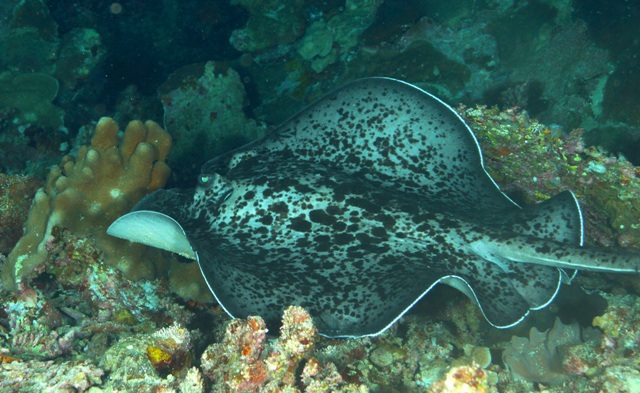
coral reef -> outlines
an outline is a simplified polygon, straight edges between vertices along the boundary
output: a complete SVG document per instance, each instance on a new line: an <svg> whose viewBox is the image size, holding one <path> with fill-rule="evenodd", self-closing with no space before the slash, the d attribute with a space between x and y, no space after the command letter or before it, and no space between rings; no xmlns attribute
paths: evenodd
<svg viewBox="0 0 640 393"><path fill-rule="evenodd" d="M136 389L141 392L164 390L202 392L208 382L213 391L295 391L317 392L321 391L376 392L401 390L416 393L428 388L435 392L465 392L474 387L489 392L532 391L534 384L514 380L508 371L493 363L487 347L481 345L482 336L488 327L479 325L481 318L472 302L461 297L445 300L441 313L428 317L409 314L380 337L343 340L330 340L319 337L308 314L298 307L289 308L283 317L283 322L278 339L268 339L266 326L260 317L229 321L221 339L202 350L212 339L185 327L194 321L193 314L176 304L164 284L143 280L131 282L118 270L101 261L101 253L88 241L73 235L70 231L55 229L46 247L47 259L37 277L29 282L37 289L23 289L15 294L1 296L0 323L0 349L0 373L15 377L10 387L17 391L34 392L45 386L75 386L79 392L86 386L95 386L107 391ZM551 393L574 391L629 391L638 372L629 362L636 350L637 321L627 315L638 315L635 296L605 295L610 305L604 315L595 319L593 324L604 329L604 337L571 347L562 354L559 372L565 373L561 383L545 388ZM73 362L53 363L48 371L25 380L20 373L32 364L35 371L48 359L57 360L64 357L94 359L75 371L65 372ZM216 319L206 330L222 326L223 314L213 313ZM550 354L544 345L531 350L541 354ZM200 366L193 368L193 359L201 355ZM499 342L489 346L495 351L505 344ZM563 329L575 339L576 329ZM556 332L552 342L565 340ZM48 382L40 377L52 377Z"/></svg>
<svg viewBox="0 0 640 393"><path fill-rule="evenodd" d="M61 1L17 0L0 2L0 66L0 252L7 254L21 234L29 202L42 174L65 153L79 151L77 158L64 158L35 198L23 238L8 258L0 253L2 278L0 297L0 392L92 391L186 392L230 391L241 386L249 391L458 392L638 392L639 283L636 276L611 278L582 274L576 279L607 300L608 306L592 323L603 334L586 342L586 327L569 323L509 341L519 328L498 332L487 326L474 304L461 297L430 293L429 310L414 310L381 336L334 341L317 336L308 315L296 308L288 310L279 337L269 335L260 317L229 321L221 308L204 303L212 298L195 264L183 265L156 251L105 237L107 223L168 178L166 168L153 172L153 162L165 162L167 139L141 141L159 127L133 123L134 132L117 145L115 124L102 120L94 148L88 148L93 119L108 113L123 124L134 118L165 118L167 131L176 139L171 161L177 182L189 182L203 161L261 134L267 124L277 124L318 96L351 79L374 74L404 78L453 103L465 102L460 111L478 135L488 169L504 190L526 204L542 201L564 189L574 189L583 206L589 244L640 249L640 216L637 145L638 105L636 43L638 10L625 4L587 1L389 2L358 0L323 2L234 0L230 2L175 1L114 3L119 11L100 1L78 2L73 8ZM522 107L542 122L533 121L525 111L471 106L480 103ZM625 152L628 160L587 143ZM173 293L198 301L182 302Z"/></svg>
<svg viewBox="0 0 640 393"><path fill-rule="evenodd" d="M9 327L9 349L12 355L21 358L29 358L52 359L64 354L68 354L72 349L72 344L78 329L70 329L63 335L56 330L61 327L63 318L61 314L39 291L30 289L21 292L14 301L9 301L4 304L3 308L9 317L8 323Z"/></svg>
<svg viewBox="0 0 640 393"><path fill-rule="evenodd" d="M304 387L303 392L331 391L336 392L368 392L366 386L346 383L338 372L334 364L330 363L324 364L311 356L317 338L317 331L308 313L300 307L289 307L284 312L282 328L278 339L271 344L266 341L267 328L261 317L250 317L245 320L234 319L228 325L222 342L210 345L202 354L201 365L203 372L214 384L213 392L298 392L296 372L302 366L301 381Z"/></svg>
<svg viewBox="0 0 640 393"><path fill-rule="evenodd" d="M538 203L566 189L574 191L581 202L585 218L587 240L605 246L615 244L625 247L634 247L640 249L640 228L636 224L640 219L640 206L635 202L640 194L639 170L623 157L614 157L596 147L585 147L581 137L583 130L577 129L566 134L557 126L547 126L529 118L526 112L516 109L500 110L481 106L472 109L462 106L457 109L469 123L480 141L489 171L506 193L522 193L526 203Z"/></svg>
<svg viewBox="0 0 640 393"><path fill-rule="evenodd" d="M581 344L564 349L560 367L563 373L561 384L551 386L547 389L550 393L595 391L604 393L623 392L637 392L640 381L640 375L635 354L637 347L638 327L637 320L638 302L635 296L602 293L609 303L604 315L594 318L593 325L603 330L602 334ZM577 331L571 328L565 331L576 340ZM533 364L529 364L533 370L537 367ZM508 383L514 387L516 382Z"/></svg>
<svg viewBox="0 0 640 393"><path fill-rule="evenodd" d="M480 367L474 364L471 365L454 367L448 371L444 379L435 383L429 390L429 392L436 393L485 393L489 392L487 373Z"/></svg>
<svg viewBox="0 0 640 393"><path fill-rule="evenodd" d="M49 3L41 0L3 1L0 7L3 18L0 30L3 39L0 43L0 63L2 70L0 74L0 170L7 174L19 174L40 177L47 171L48 167L59 160L59 154L70 150L76 126L96 117L95 106L100 99L98 95L104 84L104 78L95 78L105 56L105 49L97 32L89 28L59 28L59 23L52 15Z"/></svg>
<svg viewBox="0 0 640 393"><path fill-rule="evenodd" d="M131 122L124 132L122 144L118 145L118 125L110 118L104 118L97 124L91 145L80 149L76 159L70 156L64 157L59 165L50 171L45 187L37 192L25 228L25 233L2 266L2 283L6 289L16 289L24 278L46 259L45 247L55 226L65 227L80 235L94 239L113 265L118 267L133 277L153 277L154 267L141 263L137 257L147 249L106 236L106 228L114 219L130 210L136 202L148 193L163 186L171 172L164 160L171 146L171 137L155 123Z"/></svg>
<svg viewBox="0 0 640 393"><path fill-rule="evenodd" d="M104 371L87 361L54 363L53 361L33 361L28 363L14 362L0 366L0 390L7 392L35 393L42 392L87 392L92 387L100 384L104 375Z"/></svg>
<svg viewBox="0 0 640 393"><path fill-rule="evenodd" d="M614 67L610 62L607 52L588 40L587 26L581 20L558 27L549 37L545 45L533 45L531 50L535 52L528 56L522 56L517 61L523 62L514 69L510 79L512 86L502 92L502 105L507 106L516 106L536 110L536 116L544 121L552 121L566 128L582 127L595 119L599 113L602 100L602 89ZM527 60L531 58L538 58L539 62L534 63ZM554 100L548 109L546 105L547 100ZM554 70L563 70L563 72L554 72ZM572 78L565 78L568 73ZM591 94L585 94L586 90Z"/></svg>
<svg viewBox="0 0 640 393"><path fill-rule="evenodd" d="M184 323L190 319L189 314L184 312L182 307L174 302L165 282L141 280L130 281L123 272L105 262L102 252L95 247L92 242L74 235L68 230L55 227L51 239L46 245L47 259L43 266L44 274L64 289L76 293L73 303L68 305L77 307L95 316L97 324L105 324L124 325L127 330L144 331L151 325L168 321L180 321ZM80 314L74 314L70 316L86 325L89 318Z"/></svg>
<svg viewBox="0 0 640 393"><path fill-rule="evenodd" d="M4 298L2 310L6 313L10 353L23 357L54 358L72 351L74 339L89 336L101 331L117 332L122 331L145 331L155 327L156 322L169 321L189 321L190 316L181 306L174 304L166 285L148 281L130 281L117 269L103 262L101 253L89 241L74 236L67 230L60 230L57 226L45 248L46 261L38 271L39 276L30 282L33 288L23 285L19 291ZM51 294L40 289L57 288L62 290L63 294Z"/></svg>
<svg viewBox="0 0 640 393"><path fill-rule="evenodd" d="M52 103L58 94L59 86L57 79L52 76L45 73L18 73L16 74L6 71L0 74L0 107L13 108L17 110L16 116L21 124L36 124L42 126L56 129L63 124L63 111Z"/></svg>
<svg viewBox="0 0 640 393"><path fill-rule="evenodd" d="M32 198L40 185L38 180L34 178L26 176L10 176L0 173L0 253L7 254L15 245L18 240L22 235L22 226L27 217Z"/></svg>
<svg viewBox="0 0 640 393"><path fill-rule="evenodd" d="M22 315L45 326L58 323L75 314L80 326L66 341L58 336L59 348L65 347L64 356L88 356L96 361L49 363L38 355L5 351L0 344L0 374L14 379L0 379L0 386L23 392L34 392L38 389L72 387L81 392L93 385L107 391L166 391L203 392L208 384L213 392L251 391L256 392L374 392L393 391L420 392L508 392L531 391L537 388L552 393L587 391L632 392L640 374L630 362L636 346L633 339L623 344L622 337L632 337L636 329L633 320L621 319L621 313L637 309L630 296L608 296L611 306L603 317L593 322L606 328L604 337L566 348L557 372L565 373L554 385L538 384L513 379L509 371L487 360L486 350L476 346L479 338L437 321L409 315L399 322L400 333L392 329L373 339L328 340L317 336L312 322L307 313L298 307L287 308L278 339L267 339L267 329L260 317L229 321L221 339L203 351L199 367L191 366L198 348L211 339L184 327L189 318L179 317L159 330L154 330L146 313L136 314L137 322L117 322L114 316L101 319L99 309L86 309L87 315L78 318L78 311L66 307L57 322L49 301L37 292L24 292L8 303L11 315ZM535 333L540 336L554 335L552 341L557 344L569 337L576 339L575 327L557 327L555 333ZM118 341L105 347L102 341L105 334L116 335ZM34 367L37 377L20 377L28 367ZM465 314L467 307L454 305L452 314ZM53 359L60 359L62 351L47 355ZM477 365L476 360L484 361L487 368ZM39 335L35 342L49 342ZM89 343L67 345L71 341ZM78 285L70 289L81 290L82 286ZM39 368L49 365L46 372ZM463 354L457 348L466 347ZM531 348L537 354L540 348Z"/></svg>
<svg viewBox="0 0 640 393"><path fill-rule="evenodd" d="M619 355L624 356L628 356L631 351L635 353L640 345L638 341L640 330L640 303L635 296L628 295L624 295L602 294L609 302L609 306L603 315L594 318L593 322L593 326L600 328L604 333L603 347L610 351L615 351Z"/></svg>
<svg viewBox="0 0 640 393"><path fill-rule="evenodd" d="M377 0L347 0L344 7L343 11L333 16L326 21L320 19L312 23L307 29L304 36L296 43L298 53L302 58L310 63L310 68L318 74L341 57L346 60L358 43L362 34L374 20L377 9L381 1Z"/></svg>
<svg viewBox="0 0 640 393"><path fill-rule="evenodd" d="M546 122L555 122L568 129L578 127L589 129L600 128L597 132L603 135L605 125L625 135L634 133L626 139L637 140L637 133L603 117L603 108L618 108L612 95L605 95L605 90L625 90L620 86L626 86L614 71L617 65L608 52L594 43L590 30L594 27L583 20L571 17L569 2L558 3L538 2L521 6L513 2L489 2L476 6L464 1L454 7L435 2L405 4L401 8L375 1L347 1L342 8L327 3L300 11L306 22L303 35L290 35L295 41L254 50L249 46L236 46L254 65L242 65L259 93L260 101L254 111L266 123L279 123L312 99L349 80L372 75L396 77L418 84L448 101L470 103L484 102L505 107L519 105ZM260 42L268 38L246 36L247 41ZM242 2L248 9L259 7L254 1ZM284 19L274 12L274 20L265 23L273 24ZM626 78L635 78L633 71L625 70ZM633 105L634 100L625 100L624 105Z"/></svg>
<svg viewBox="0 0 640 393"><path fill-rule="evenodd" d="M145 379L152 386L182 386L183 391L202 392L202 380L197 371L187 371L192 360L191 334L183 326L192 320L193 314L178 304L165 284L145 280L131 281L119 270L103 262L101 252L85 239L76 237L68 231L55 227L51 239L45 247L47 257L37 277L28 282L33 288L26 287L26 283L15 293L0 293L0 390L13 392L64 391L84 391L93 385L126 390L133 382L125 377L133 373L125 367L141 368L141 364L151 372ZM132 350L127 344L126 338L133 334L140 346ZM108 360L115 356L120 359L116 369ZM101 379L106 370L110 372L108 380ZM158 331L157 326L169 326ZM124 346L113 345L114 340ZM143 391L151 391L145 385Z"/></svg>
<svg viewBox="0 0 640 393"><path fill-rule="evenodd" d="M200 372L196 367L193 367L188 370L186 375L182 381L179 386L179 393L200 393L204 392L204 382L202 376Z"/></svg>
<svg viewBox="0 0 640 393"><path fill-rule="evenodd" d="M77 28L72 30L63 36L60 45L58 62L56 64L55 77L59 79L63 85L64 91L74 91L82 84L101 63L106 53L100 36L95 30L84 28Z"/></svg>
<svg viewBox="0 0 640 393"><path fill-rule="evenodd" d="M259 1L251 0L232 0L231 4L240 4L249 11L250 17L245 27L233 31L230 38L231 44L241 52L256 52L291 43L304 31L304 20L302 15L304 0L297 0L287 1L286 5L276 0Z"/></svg>
<svg viewBox="0 0 640 393"><path fill-rule="evenodd" d="M50 167L59 161L61 152L67 152L70 148L70 136L65 128L52 129L33 123L23 124L18 109L11 107L0 108L0 171L8 175L17 175L41 178L46 174Z"/></svg>
<svg viewBox="0 0 640 393"><path fill-rule="evenodd" d="M203 392L202 378L198 370L191 367L191 339L189 331L183 327L175 324L149 335L145 334L137 335L121 339L105 353L100 362L100 366L110 374L103 388L108 391L132 391L148 392L161 390L166 391L175 391L180 387L181 391Z"/></svg>
<svg viewBox="0 0 640 393"><path fill-rule="evenodd" d="M0 29L3 39L0 45L0 65L4 69L9 69L21 72L49 72L53 71L59 41L58 36L58 24L51 18L50 11L43 0L26 0L24 1L10 1L2 3L2 13L5 17Z"/></svg>
<svg viewBox="0 0 640 393"><path fill-rule="evenodd" d="M165 127L175 140L172 152L172 161L178 179L194 179L201 164L212 157L253 140L262 134L265 127L246 117L243 111L247 101L244 85L238 73L224 64L212 62L196 64L185 67L175 72L158 90L165 112L164 119Z"/></svg>

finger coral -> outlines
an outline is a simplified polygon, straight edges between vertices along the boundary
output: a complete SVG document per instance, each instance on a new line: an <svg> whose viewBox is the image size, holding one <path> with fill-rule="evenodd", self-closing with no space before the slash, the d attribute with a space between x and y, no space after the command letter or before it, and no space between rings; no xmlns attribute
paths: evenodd
<svg viewBox="0 0 640 393"><path fill-rule="evenodd" d="M45 261L46 253L45 246L55 226L67 228L77 235L91 238L105 254L108 263L121 269L131 278L149 277L155 274L153 265L140 263L142 254L156 252L147 248L107 236L105 230L114 219L130 210L140 199L149 193L164 186L171 172L165 160L172 144L170 135L154 122L133 121L125 128L122 143L118 143L119 126L111 118L102 118L96 126L91 145L81 147L76 157L65 156L57 167L52 168L43 187L37 192L31 207L25 228L25 233L11 252L2 267L2 283L6 289L16 289L23 278Z"/></svg>

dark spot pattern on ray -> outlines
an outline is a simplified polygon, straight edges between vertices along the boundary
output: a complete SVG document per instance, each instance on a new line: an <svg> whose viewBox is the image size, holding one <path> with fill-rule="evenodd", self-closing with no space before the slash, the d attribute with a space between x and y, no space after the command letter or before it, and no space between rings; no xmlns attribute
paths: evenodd
<svg viewBox="0 0 640 393"><path fill-rule="evenodd" d="M147 197L134 209L138 212L151 211L180 226L216 299L232 317L261 315L268 321L278 321L283 310L290 305L300 305L310 312L322 334L334 337L372 336L385 330L440 282L453 286L477 302L488 321L496 327L508 327L520 322L530 310L545 307L556 296L563 275L570 278L576 269L631 272L638 270L638 256L583 248L582 215L574 195L569 190L537 206L521 209L502 193L484 169L480 149L472 131L450 106L415 86L390 78L369 78L353 82L324 97L260 139L230 153L214 158L203 166L201 178L208 180L192 191L161 190ZM121 236L154 246L154 242L132 235ZM161 224L151 230L160 232Z"/></svg>

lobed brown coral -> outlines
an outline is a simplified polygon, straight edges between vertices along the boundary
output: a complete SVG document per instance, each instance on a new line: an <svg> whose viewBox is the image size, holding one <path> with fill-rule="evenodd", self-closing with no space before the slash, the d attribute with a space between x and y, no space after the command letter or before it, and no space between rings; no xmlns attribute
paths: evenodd
<svg viewBox="0 0 640 393"><path fill-rule="evenodd" d="M123 270L131 278L154 277L161 259L159 251L111 237L106 234L106 228L117 217L127 212L145 195L164 186L171 172L165 161L172 144L170 135L154 122L132 121L125 129L122 142L118 144L119 125L111 118L102 118L96 126L91 145L81 147L76 157L65 156L57 167L51 169L44 187L37 192L31 207L24 234L9 255L2 267L2 283L6 289L16 289L24 277L44 262L46 255L45 247L55 226L67 228L77 235L91 238L105 254L107 262ZM131 263L142 261L142 255L147 255L146 263Z"/></svg>

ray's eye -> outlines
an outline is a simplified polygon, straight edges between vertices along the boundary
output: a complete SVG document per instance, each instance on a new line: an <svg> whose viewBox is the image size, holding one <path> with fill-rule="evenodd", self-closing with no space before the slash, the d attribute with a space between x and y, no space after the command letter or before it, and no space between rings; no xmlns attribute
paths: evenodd
<svg viewBox="0 0 640 393"><path fill-rule="evenodd" d="M206 185L211 182L212 178L211 176L202 174L204 175L202 175L199 176L199 184L202 185Z"/></svg>

